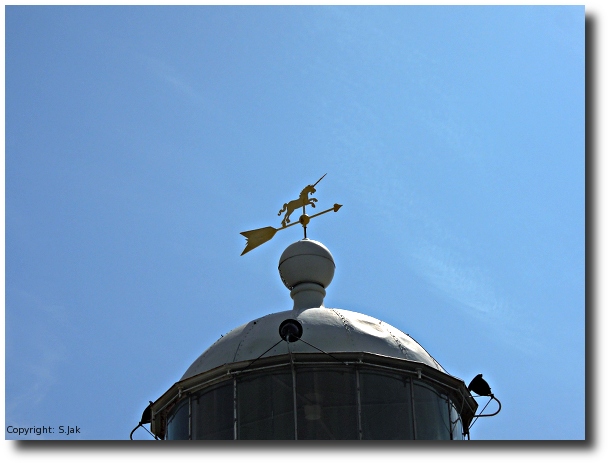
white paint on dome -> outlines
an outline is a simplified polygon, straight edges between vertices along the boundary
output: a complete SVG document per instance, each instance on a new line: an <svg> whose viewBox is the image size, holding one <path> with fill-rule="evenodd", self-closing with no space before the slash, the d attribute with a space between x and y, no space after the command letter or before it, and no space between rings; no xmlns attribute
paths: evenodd
<svg viewBox="0 0 610 465"><path fill-rule="evenodd" d="M298 320L303 328L302 340L328 353L356 353L363 352L423 363L440 371L445 372L439 363L412 338L398 329L378 319L360 313L339 309L321 307L302 310L293 310L270 314L238 327L219 339L194 362L183 375L182 380L232 362L255 360L268 350L260 359L288 353L288 342L282 341L271 350L269 349L280 340L279 327L283 321L290 318ZM291 353L320 353L316 349L301 341L290 343Z"/></svg>

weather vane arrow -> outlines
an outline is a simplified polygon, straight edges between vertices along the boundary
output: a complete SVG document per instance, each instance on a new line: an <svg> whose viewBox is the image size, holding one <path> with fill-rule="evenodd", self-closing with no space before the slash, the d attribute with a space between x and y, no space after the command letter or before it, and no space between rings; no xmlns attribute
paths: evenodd
<svg viewBox="0 0 610 465"><path fill-rule="evenodd" d="M241 255L246 253L272 239L277 232L300 223L304 230L304 237L307 237L306 229L308 224L311 219L321 215L332 211L336 212L343 206L335 203L333 207L311 216L307 215L305 209L308 204L314 208L317 199L308 196L316 192L315 186L327 175L325 173L315 184L306 186L301 192L298 199L293 200L284 204L281 210L279 211L278 216L285 212L281 227L275 228L270 226L254 230L241 232L240 234L246 237L247 242L246 246ZM296 209L302 207L303 213L299 218L298 222L290 222L290 216Z"/></svg>

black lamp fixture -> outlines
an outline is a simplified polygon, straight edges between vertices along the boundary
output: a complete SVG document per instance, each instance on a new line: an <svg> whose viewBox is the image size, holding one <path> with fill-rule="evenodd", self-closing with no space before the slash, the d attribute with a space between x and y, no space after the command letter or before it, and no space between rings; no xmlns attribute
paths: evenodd
<svg viewBox="0 0 610 465"><path fill-rule="evenodd" d="M468 390L478 395L483 396L488 396L493 398L494 396L491 391L489 384L483 379L482 374L477 374L473 379L468 386Z"/></svg>
<svg viewBox="0 0 610 465"><path fill-rule="evenodd" d="M478 418L483 417L496 416L500 411L502 406L499 400L493 394L489 385L483 378L482 374L477 374L468 385L467 389L472 392L473 392L479 396L491 397L487 403L483 408L480 413L474 416L474 420L470 426L471 429ZM496 412L489 414L483 414L483 412L489 404L493 398L498 404L498 408ZM469 434L468 432L464 434Z"/></svg>
<svg viewBox="0 0 610 465"><path fill-rule="evenodd" d="M143 427L143 425L150 423L151 423L152 417L152 409L151 409L153 402L149 400L149 405L145 408L143 412L142 417L139 423L131 432L130 436L130 440L133 440L133 434L139 427ZM154 440L158 440L158 438L145 428L144 429L156 439Z"/></svg>

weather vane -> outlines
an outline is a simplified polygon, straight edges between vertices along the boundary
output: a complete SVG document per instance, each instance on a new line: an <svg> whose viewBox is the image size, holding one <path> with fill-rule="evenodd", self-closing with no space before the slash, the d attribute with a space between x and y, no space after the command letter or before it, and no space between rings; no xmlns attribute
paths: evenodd
<svg viewBox="0 0 610 465"><path fill-rule="evenodd" d="M306 186L301 192L298 198L285 203L282 208L278 213L278 216L285 212L281 228L275 228L270 226L254 230L239 233L246 237L247 242L246 246L241 255L243 255L251 250L272 239L277 232L300 223L303 226L304 238L307 238L307 226L311 219L331 211L336 212L343 206L335 203L333 207L311 216L306 214L306 206L309 205L315 209L315 204L318 200L308 196L316 192L315 186L327 175L325 173L315 184ZM302 214L297 221L290 223L290 216L295 210L302 207Z"/></svg>

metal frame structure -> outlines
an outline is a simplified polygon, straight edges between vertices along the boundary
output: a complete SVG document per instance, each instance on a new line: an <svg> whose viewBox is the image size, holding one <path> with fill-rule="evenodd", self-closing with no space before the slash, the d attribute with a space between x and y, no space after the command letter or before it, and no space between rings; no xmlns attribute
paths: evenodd
<svg viewBox="0 0 610 465"><path fill-rule="evenodd" d="M457 410L462 425L461 438L453 437L453 427L450 423L450 439L469 439L469 427L476 413L478 405L471 395L463 381L433 368L423 363L368 353L336 353L330 354L292 353L270 357L252 361L243 361L224 365L208 371L177 382L151 406L152 413L151 430L159 439L165 439L167 435L167 424L176 406L186 398L191 399L194 394L210 387L232 380L233 388L233 439L238 439L238 392L237 385L239 377L248 374L270 372L276 369L290 367L292 374L292 383L294 418L294 437L298 439L296 387L296 367L355 367L358 417L358 437L362 440L362 404L360 390L360 370L365 369L372 369L379 372L407 375L410 380L412 394L414 381L433 388L446 397L449 411L449 418L451 423L451 404ZM189 438L192 438L192 407L189 399ZM416 426L417 416L412 414L413 432L417 431ZM411 410L415 413L414 396L411 395Z"/></svg>

